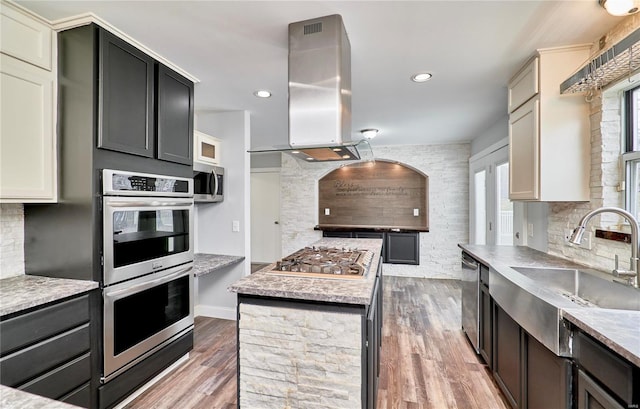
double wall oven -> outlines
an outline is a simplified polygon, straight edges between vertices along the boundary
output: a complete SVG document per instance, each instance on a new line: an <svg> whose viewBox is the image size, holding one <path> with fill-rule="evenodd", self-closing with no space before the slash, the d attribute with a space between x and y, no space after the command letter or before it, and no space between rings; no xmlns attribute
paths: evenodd
<svg viewBox="0 0 640 409"><path fill-rule="evenodd" d="M104 169L102 174L103 256L103 370L101 381L105 383L192 329L194 321L192 296L193 292L193 179Z"/></svg>

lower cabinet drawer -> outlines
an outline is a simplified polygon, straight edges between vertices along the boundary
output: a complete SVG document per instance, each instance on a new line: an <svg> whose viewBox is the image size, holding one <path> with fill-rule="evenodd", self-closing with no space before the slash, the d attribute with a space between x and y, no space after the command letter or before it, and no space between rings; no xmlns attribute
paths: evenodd
<svg viewBox="0 0 640 409"><path fill-rule="evenodd" d="M0 383L7 386L15 387L79 356L90 351L90 328L88 323L86 324L4 357L0 358Z"/></svg>
<svg viewBox="0 0 640 409"><path fill-rule="evenodd" d="M576 338L578 343L578 361L581 367L613 392L620 398L629 405L633 404L634 383L633 377L634 373L632 365L608 350L597 342L581 332L579 332Z"/></svg>
<svg viewBox="0 0 640 409"><path fill-rule="evenodd" d="M60 397L60 401L85 408L89 408L91 400L91 393L90 384L88 383L73 391L67 395L61 398Z"/></svg>
<svg viewBox="0 0 640 409"><path fill-rule="evenodd" d="M3 356L41 341L83 324L89 322L89 294L58 303L0 322L0 355Z"/></svg>
<svg viewBox="0 0 640 409"><path fill-rule="evenodd" d="M90 354L88 353L25 384L18 387L18 389L35 394L53 399L58 399L74 391L80 386L90 381L91 375Z"/></svg>

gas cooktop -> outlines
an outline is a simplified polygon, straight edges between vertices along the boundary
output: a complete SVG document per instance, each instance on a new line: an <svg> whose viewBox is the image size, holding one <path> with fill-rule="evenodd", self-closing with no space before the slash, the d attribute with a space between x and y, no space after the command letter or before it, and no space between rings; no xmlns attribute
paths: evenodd
<svg viewBox="0 0 640 409"><path fill-rule="evenodd" d="M330 278L354 278L356 279L364 277L373 258L373 252L354 248L348 248L314 247L306 247L290 255L277 262L275 268L269 272L275 274L293 275L300 276Z"/></svg>

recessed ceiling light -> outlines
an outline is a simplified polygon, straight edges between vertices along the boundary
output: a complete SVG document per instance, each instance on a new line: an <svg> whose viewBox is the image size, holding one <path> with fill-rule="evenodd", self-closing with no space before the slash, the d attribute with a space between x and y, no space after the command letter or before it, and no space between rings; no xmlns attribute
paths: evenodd
<svg viewBox="0 0 640 409"><path fill-rule="evenodd" d="M294 150L290 152L293 154L299 154L300 152L301 151Z"/></svg>
<svg viewBox="0 0 640 409"><path fill-rule="evenodd" d="M371 129L364 129L360 131L364 138L368 139L372 139L373 138L378 134L379 130L377 129L369 128Z"/></svg>
<svg viewBox="0 0 640 409"><path fill-rule="evenodd" d="M255 96L261 98L268 98L272 95L270 91L266 90L258 90L253 93L254 95Z"/></svg>
<svg viewBox="0 0 640 409"><path fill-rule="evenodd" d="M431 79L433 74L424 72L425 73L417 73L412 76L411 75L411 80L418 83L425 82Z"/></svg>
<svg viewBox="0 0 640 409"><path fill-rule="evenodd" d="M333 148L331 149L335 152L339 152L342 151L342 148Z"/></svg>

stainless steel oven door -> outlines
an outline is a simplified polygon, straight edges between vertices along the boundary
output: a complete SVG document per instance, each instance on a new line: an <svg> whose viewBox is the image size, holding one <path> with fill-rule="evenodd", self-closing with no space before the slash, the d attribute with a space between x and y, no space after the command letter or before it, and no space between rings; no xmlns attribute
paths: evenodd
<svg viewBox="0 0 640 409"><path fill-rule="evenodd" d="M116 197L104 196L103 201L103 242L104 286L110 285L156 271L193 261L193 215L194 207L192 198L125 197Z"/></svg>
<svg viewBox="0 0 640 409"><path fill-rule="evenodd" d="M193 292L194 283L192 262L181 266L108 287L103 290L104 307L103 312L103 382L107 382L113 378L188 331L193 328L194 321Z"/></svg>

